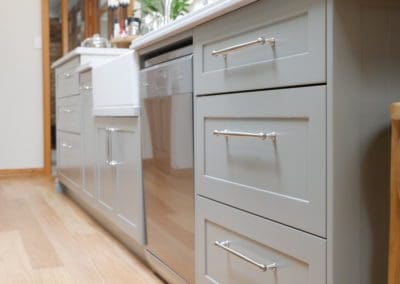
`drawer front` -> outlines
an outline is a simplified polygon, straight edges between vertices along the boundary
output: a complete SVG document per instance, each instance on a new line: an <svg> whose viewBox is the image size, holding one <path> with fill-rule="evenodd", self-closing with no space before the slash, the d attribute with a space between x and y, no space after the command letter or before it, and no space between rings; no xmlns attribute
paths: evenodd
<svg viewBox="0 0 400 284"><path fill-rule="evenodd" d="M57 129L60 130L72 132L77 133L81 133L82 123L82 97L79 95L74 96L63 98L58 99L57 104L57 112L58 110L57 119Z"/></svg>
<svg viewBox="0 0 400 284"><path fill-rule="evenodd" d="M267 220L262 218L198 196L196 202L196 283L243 284L264 283L275 284L326 284L326 241L317 237Z"/></svg>
<svg viewBox="0 0 400 284"><path fill-rule="evenodd" d="M197 193L250 212L322 236L326 236L326 186L326 162L325 153L326 145L325 86L312 87L203 97L197 97L195 118L196 130L195 156L196 160L196 189Z"/></svg>
<svg viewBox="0 0 400 284"><path fill-rule="evenodd" d="M194 58L195 94L219 93L244 90L251 90L293 85L299 85L326 82L325 61L325 0L262 0L228 15L201 26L194 31Z"/></svg>
<svg viewBox="0 0 400 284"><path fill-rule="evenodd" d="M76 185L76 187L80 189L82 186L82 148L81 135L57 131L57 148L58 156L57 161L58 173Z"/></svg>
<svg viewBox="0 0 400 284"><path fill-rule="evenodd" d="M80 63L80 58L78 57L68 62L62 66L56 69L56 93L57 97L63 97L68 96L75 95L79 94L79 75L76 70Z"/></svg>
<svg viewBox="0 0 400 284"><path fill-rule="evenodd" d="M80 94L85 95L91 95L92 93L92 75L91 71L88 71L84 72L79 75L79 88Z"/></svg>

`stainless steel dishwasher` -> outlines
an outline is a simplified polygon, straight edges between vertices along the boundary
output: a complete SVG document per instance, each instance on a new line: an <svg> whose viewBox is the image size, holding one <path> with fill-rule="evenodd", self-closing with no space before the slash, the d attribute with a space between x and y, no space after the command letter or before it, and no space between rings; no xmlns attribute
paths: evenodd
<svg viewBox="0 0 400 284"><path fill-rule="evenodd" d="M140 91L143 114L141 123L143 180L145 203L147 242L146 251L146 257L154 270L171 283L194 283L194 192L193 169L193 90L192 67L192 46L187 46L144 61L144 68L140 74Z"/></svg>

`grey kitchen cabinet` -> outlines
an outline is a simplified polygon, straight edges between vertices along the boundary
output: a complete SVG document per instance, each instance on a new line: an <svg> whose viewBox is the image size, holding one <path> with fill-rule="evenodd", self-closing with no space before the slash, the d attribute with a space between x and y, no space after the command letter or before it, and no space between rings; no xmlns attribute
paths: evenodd
<svg viewBox="0 0 400 284"><path fill-rule="evenodd" d="M325 283L326 275L326 240L262 218L199 196L196 199L196 210L197 222L196 249L202 261L197 262L196 271L196 283L219 283L240 284L244 283L265 284L320 284Z"/></svg>
<svg viewBox="0 0 400 284"><path fill-rule="evenodd" d="M140 142L138 123L138 118L99 118L96 119L96 135L97 147L96 151L97 161L97 180L98 187L97 200L101 210L140 243L144 242L143 221L143 196L141 182L141 165Z"/></svg>
<svg viewBox="0 0 400 284"><path fill-rule="evenodd" d="M107 130L96 129L96 121L105 121L97 118L93 115L93 103L92 66L103 63L119 55L125 54L128 50L120 49L77 48L53 64L55 70L56 84L57 162L57 177L65 192L130 248L143 258L144 229L140 158L140 146L138 139L137 118L106 119L107 125ZM114 142L112 153L106 148ZM118 129L109 136L109 128ZM104 164L98 164L103 159ZM114 161L119 161L118 166Z"/></svg>
<svg viewBox="0 0 400 284"><path fill-rule="evenodd" d="M243 253L258 263L267 263L263 257L273 251L302 262L305 269L312 267L302 256L294 257L293 252L311 248L301 237L292 238L292 230L325 245L326 253L317 268L323 277L311 283L325 284L371 284L387 282L387 274L390 143L390 120L388 109L391 103L400 99L400 58L398 54L400 39L397 35L400 30L400 2L387 0L260 0L240 9L194 28L193 35L194 50L195 128L196 216L196 262L198 283L260 283L256 272L251 273L247 263L239 265L237 256L229 252L223 253L212 241L232 240L232 249ZM319 96L304 98L286 95L311 88L321 89ZM277 270L269 283L287 283L279 278L285 269ZM275 144L263 134L268 134L278 128ZM293 279L288 283L304 283L303 274ZM268 230L275 225L283 226L279 233ZM285 252L278 247L281 242L289 251ZM274 235L279 236L279 241L270 242ZM293 128L283 129L284 124L292 124ZM256 230L265 232L258 239ZM266 40L275 38L275 46Z"/></svg>
<svg viewBox="0 0 400 284"><path fill-rule="evenodd" d="M80 79L79 88L81 96L82 105L83 119L79 122L82 128L83 138L83 177L84 175L82 190L86 197L90 199L96 198L96 148L95 125L95 118L92 113L93 104L92 83L91 71L88 70L80 74Z"/></svg>
<svg viewBox="0 0 400 284"><path fill-rule="evenodd" d="M197 97L195 105L196 113L196 193L207 197L322 237L326 237L326 118L326 86L318 86L277 90L241 93L213 96Z"/></svg>
<svg viewBox="0 0 400 284"><path fill-rule="evenodd" d="M85 85L89 75L84 75L84 81L81 80L79 68L90 63L95 64L99 64L107 61L116 56L126 53L125 49L106 49L84 48L77 48L54 63L51 67L55 69L56 93L55 98L56 102L57 156L57 168L59 181L68 188L78 192L84 191L86 195L91 196L95 193L93 182L93 170L92 162L94 163L92 156L90 152L94 147L92 138L90 138L90 127L94 128L90 117L92 115L91 104L92 97L91 90L86 90Z"/></svg>
<svg viewBox="0 0 400 284"><path fill-rule="evenodd" d="M193 34L194 50L194 68L195 80L194 84L196 94L224 93L235 91L251 90L321 83L326 82L326 0L270 0L268 1L260 1L204 24L195 29Z"/></svg>

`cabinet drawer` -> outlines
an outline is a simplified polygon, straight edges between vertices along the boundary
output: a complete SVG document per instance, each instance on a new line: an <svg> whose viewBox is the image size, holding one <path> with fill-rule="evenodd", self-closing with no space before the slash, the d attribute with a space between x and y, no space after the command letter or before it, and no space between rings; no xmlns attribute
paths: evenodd
<svg viewBox="0 0 400 284"><path fill-rule="evenodd" d="M196 202L196 221L197 227L196 238L196 283L243 284L263 283L276 284L326 284L326 241L317 237L267 220L262 218L198 196Z"/></svg>
<svg viewBox="0 0 400 284"><path fill-rule="evenodd" d="M82 119L82 100L81 96L77 95L78 96L74 96L63 98L58 99L57 104L57 112L58 110L57 119L57 129L60 130L78 133L81 133Z"/></svg>
<svg viewBox="0 0 400 284"><path fill-rule="evenodd" d="M82 148L81 135L78 134L66 133L59 131L57 133L57 147L58 157L57 161L58 173L71 182L75 184L77 188L81 188L82 184Z"/></svg>
<svg viewBox="0 0 400 284"><path fill-rule="evenodd" d="M325 67L325 0L262 0L201 26L194 31L194 50L195 94L219 93L243 90L251 90L293 85L299 85L326 82Z"/></svg>
<svg viewBox="0 0 400 284"><path fill-rule="evenodd" d="M325 86L313 87L202 97L196 98L196 112L195 116L196 132L195 154L196 162L196 193L250 212L325 237L326 196L325 177L326 160L325 156L326 142Z"/></svg>
<svg viewBox="0 0 400 284"><path fill-rule="evenodd" d="M80 63L80 58L78 57L73 59L57 69L56 70L56 93L57 97L61 97L79 94L79 75L76 70Z"/></svg>
<svg viewBox="0 0 400 284"><path fill-rule="evenodd" d="M87 95L85 94L91 95L92 93L92 75L91 71L87 71L85 72L80 74L79 77L79 88L80 94Z"/></svg>

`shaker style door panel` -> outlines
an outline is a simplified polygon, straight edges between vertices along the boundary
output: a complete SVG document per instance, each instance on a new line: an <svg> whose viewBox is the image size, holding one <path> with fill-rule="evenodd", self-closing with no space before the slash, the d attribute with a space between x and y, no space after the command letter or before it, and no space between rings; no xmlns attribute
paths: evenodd
<svg viewBox="0 0 400 284"><path fill-rule="evenodd" d="M141 180L141 160L138 122L138 118L108 118L96 118L97 140L98 192L97 200L103 210L112 221L119 227L140 243L144 245L144 231L143 194Z"/></svg>
<svg viewBox="0 0 400 284"><path fill-rule="evenodd" d="M97 149L97 155L98 177L98 201L102 208L103 208L107 211L112 212L115 210L116 198L116 183L115 185L116 174L115 167L111 166L109 163L111 159L112 152L111 145L111 139L108 130L104 127L98 126L96 127Z"/></svg>
<svg viewBox="0 0 400 284"><path fill-rule="evenodd" d="M261 0L227 15L200 26L194 30L194 59L195 95L202 94L220 93L245 90L251 90L326 82L326 65L325 61L326 37L326 5L324 0Z"/></svg>
<svg viewBox="0 0 400 284"><path fill-rule="evenodd" d="M143 196L141 182L141 167L140 144L137 119L132 119L130 120L126 120L127 125L122 124L118 130L113 133L113 143L116 147L115 154L117 177L117 197L116 212L121 225L134 236L136 240L143 243Z"/></svg>
<svg viewBox="0 0 400 284"><path fill-rule="evenodd" d="M196 202L196 249L197 253L196 266L196 283L243 284L326 284L326 241L320 238L250 214L205 198L197 197Z"/></svg>
<svg viewBox="0 0 400 284"><path fill-rule="evenodd" d="M196 189L199 194L247 211L320 236L326 236L326 159L325 155L326 143L325 86L314 87L202 97L197 97L196 108L196 142L195 146L196 168Z"/></svg>
<svg viewBox="0 0 400 284"><path fill-rule="evenodd" d="M84 112L83 117L83 130L84 152L84 160L83 164L84 172L84 180L83 191L87 196L91 198L95 198L96 194L96 145L97 141L96 136L96 131L95 118L92 114L92 104L93 96L88 94L82 96L83 108Z"/></svg>

